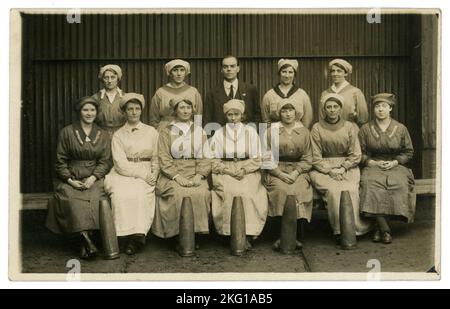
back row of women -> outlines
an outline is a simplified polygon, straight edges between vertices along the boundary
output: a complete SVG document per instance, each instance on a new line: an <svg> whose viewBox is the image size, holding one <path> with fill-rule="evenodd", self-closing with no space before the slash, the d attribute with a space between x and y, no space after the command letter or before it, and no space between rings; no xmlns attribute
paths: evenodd
<svg viewBox="0 0 450 309"><path fill-rule="evenodd" d="M281 217L288 194L296 196L297 216L298 220L311 220L314 187L324 200L334 236L339 240L339 199L342 191L349 191L354 209L356 234L361 236L374 228L373 241L387 243L392 241L388 220L393 218L412 223L415 209L414 177L405 164L413 157L413 147L407 128L390 117L397 100L393 94L381 93L371 97L375 120L368 122L368 107L363 93L345 80L352 71L352 67L346 60L334 59L328 65L333 85L322 93L319 108L319 121L312 126L313 112L307 92L293 84L299 68L297 60L281 59L278 63L279 83L266 93L260 105L256 88L237 79L240 68L237 58L228 55L222 62L223 83L208 92L204 105L198 90L183 81L190 72L190 64L178 59L168 62L164 67L170 82L157 90L150 103L149 125L142 123L141 118L146 103L142 94L124 93L118 86L123 74L118 65L106 65L100 69L99 78L105 86L96 95L80 99L75 107L79 115L79 121L62 129L57 147L55 201L49 205L47 227L57 233L77 233L81 235L80 254L82 258L91 258L99 252L91 238L93 231L99 230L99 204L111 201L115 228L123 252L132 255L141 249L150 230L158 237L171 238L178 235L180 210L183 197L189 196L192 200L196 233L208 233L210 216L219 235L230 235L230 219L232 203L235 196L243 197L248 249L262 231L268 216ZM270 123L271 130L260 133L245 122L261 122ZM262 151L261 140L272 146L275 131L278 147L271 148L269 153ZM193 121L193 115L203 115L204 130L201 125ZM205 128L212 122L221 124L214 132ZM275 156L279 158L278 164L273 163ZM279 240L273 246L279 248Z"/></svg>

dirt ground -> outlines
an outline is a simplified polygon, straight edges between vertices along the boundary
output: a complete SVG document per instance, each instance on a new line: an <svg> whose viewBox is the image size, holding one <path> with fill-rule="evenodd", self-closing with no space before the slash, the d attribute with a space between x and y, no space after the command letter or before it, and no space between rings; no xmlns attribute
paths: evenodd
<svg viewBox="0 0 450 309"><path fill-rule="evenodd" d="M430 219L417 221L409 225L398 223L392 224L394 242L389 245L372 243L369 234L358 239L358 249L349 251L341 250L334 242L327 221L322 218L305 226L303 256L300 251L290 255L283 255L272 250L272 244L275 240L272 222L268 222L264 231L252 250L240 257L230 255L229 246L229 239L215 234L198 236L197 243L201 246L194 257L183 258L176 254L174 241L160 239L154 236L149 236L144 251L134 256L121 255L120 259L109 261L98 258L92 261L81 261L81 273L193 273L254 272L299 273L308 271L317 272L368 272L367 263L369 259L378 259L381 263L381 272L426 272L433 266L434 256L434 220ZM27 273L67 273L66 262L77 257L77 251L71 242L65 238L47 231L44 226L45 218L45 211L28 211L22 220L22 272Z"/></svg>

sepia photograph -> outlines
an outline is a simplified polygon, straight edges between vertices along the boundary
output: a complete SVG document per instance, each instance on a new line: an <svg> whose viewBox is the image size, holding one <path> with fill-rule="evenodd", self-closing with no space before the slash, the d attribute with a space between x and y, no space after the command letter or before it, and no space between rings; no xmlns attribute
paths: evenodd
<svg viewBox="0 0 450 309"><path fill-rule="evenodd" d="M134 280L439 280L441 276L440 235L441 119L441 11L437 9L339 9L11 9L10 109L9 280Z"/></svg>

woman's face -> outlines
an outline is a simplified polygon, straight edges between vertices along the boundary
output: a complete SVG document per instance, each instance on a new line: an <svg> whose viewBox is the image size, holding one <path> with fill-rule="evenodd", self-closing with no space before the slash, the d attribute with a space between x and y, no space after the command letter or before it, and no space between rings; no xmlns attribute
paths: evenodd
<svg viewBox="0 0 450 309"><path fill-rule="evenodd" d="M140 104L136 102L129 102L126 104L125 113L126 111L127 120L129 124L136 124L140 121L140 117L142 112L142 109Z"/></svg>
<svg viewBox="0 0 450 309"><path fill-rule="evenodd" d="M93 123L95 119L97 114L97 110L95 106L92 104L88 103L84 105L83 105L80 111L80 118L83 123L87 124L91 124Z"/></svg>
<svg viewBox="0 0 450 309"><path fill-rule="evenodd" d="M330 70L330 75L333 83L337 84L341 83L345 81L348 74L347 72L338 66L334 65L333 64Z"/></svg>
<svg viewBox="0 0 450 309"><path fill-rule="evenodd" d="M390 117L390 113L392 110L392 108L388 103L384 102L380 102L374 105L374 113L376 117L378 120L382 120L386 119Z"/></svg>
<svg viewBox="0 0 450 309"><path fill-rule="evenodd" d="M296 113L295 109L291 106L284 106L280 111L280 118L283 124L291 124L295 122L295 117Z"/></svg>
<svg viewBox="0 0 450 309"><path fill-rule="evenodd" d="M186 75L186 69L182 66L176 66L170 71L170 75L169 77L171 81L177 85L179 85L183 83L185 79Z"/></svg>
<svg viewBox="0 0 450 309"><path fill-rule="evenodd" d="M335 121L339 117L341 109L341 107L337 102L331 101L327 101L325 104L325 111L326 117L328 120Z"/></svg>
<svg viewBox="0 0 450 309"><path fill-rule="evenodd" d="M295 76L295 71L293 67L292 66L288 66L286 67L281 69L279 73L280 78L280 82L284 85L290 85L293 83Z"/></svg>
<svg viewBox="0 0 450 309"><path fill-rule="evenodd" d="M115 89L118 85L118 77L116 73L110 70L108 70L103 74L103 78L102 78L105 89L110 90L111 90Z"/></svg>
<svg viewBox="0 0 450 309"><path fill-rule="evenodd" d="M241 122L242 120L242 113L238 110L232 109L226 113L227 123L231 123L235 124Z"/></svg>
<svg viewBox="0 0 450 309"><path fill-rule="evenodd" d="M190 121L192 119L193 111L192 107L191 105L183 101L179 103L178 104L176 108L176 114L177 120L184 122Z"/></svg>

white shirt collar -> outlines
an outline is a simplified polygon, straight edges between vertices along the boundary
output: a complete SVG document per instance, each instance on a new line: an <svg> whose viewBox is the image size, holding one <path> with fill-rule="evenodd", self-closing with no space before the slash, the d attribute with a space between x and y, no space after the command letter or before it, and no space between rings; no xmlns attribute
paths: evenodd
<svg viewBox="0 0 450 309"><path fill-rule="evenodd" d="M271 126L276 129L285 128L284 124L280 121L279 122L273 123ZM294 126L291 130L299 129L304 127L304 126L300 121L296 121Z"/></svg>
<svg viewBox="0 0 450 309"><path fill-rule="evenodd" d="M346 88L345 87L350 84L349 83L348 81L344 81L340 86L339 88L335 88L337 87L333 84L331 87L332 90L336 93L338 93L344 89L342 88Z"/></svg>
<svg viewBox="0 0 450 309"><path fill-rule="evenodd" d="M225 89L227 90L231 89L230 88L232 84L233 86L234 93L236 93L237 88L238 90L238 80L237 78L231 83L227 81L225 80L224 79L223 84Z"/></svg>
<svg viewBox="0 0 450 309"><path fill-rule="evenodd" d="M100 99L103 99L104 98L106 94L106 90L104 88L100 90ZM123 95L122 90L118 87L117 88L117 92L121 98Z"/></svg>
<svg viewBox="0 0 450 309"><path fill-rule="evenodd" d="M175 126L182 131L184 135L187 135L193 123L194 122L190 121L188 123L178 122L174 121L176 120L172 120L170 123L170 125L174 125Z"/></svg>
<svg viewBox="0 0 450 309"><path fill-rule="evenodd" d="M137 126L131 127L128 122L126 122L125 127L126 131L131 133L133 128L137 128L138 130L142 130L143 126L143 124L144 123L140 122L136 125Z"/></svg>

